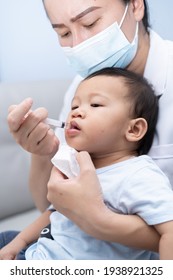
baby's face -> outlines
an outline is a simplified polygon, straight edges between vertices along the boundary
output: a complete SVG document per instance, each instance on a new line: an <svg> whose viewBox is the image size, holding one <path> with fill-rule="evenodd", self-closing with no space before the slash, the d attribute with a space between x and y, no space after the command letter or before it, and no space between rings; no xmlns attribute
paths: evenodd
<svg viewBox="0 0 173 280"><path fill-rule="evenodd" d="M128 126L130 118L129 116L130 106L128 99L124 98L127 93L127 88L124 86L123 79L118 77L98 76L84 81L80 84L72 101L71 110L68 117L67 122L70 123L70 128L65 130L66 139L68 144L79 151L83 150L87 151L91 154L96 155L107 153L117 150L122 149L124 144L125 132Z"/></svg>

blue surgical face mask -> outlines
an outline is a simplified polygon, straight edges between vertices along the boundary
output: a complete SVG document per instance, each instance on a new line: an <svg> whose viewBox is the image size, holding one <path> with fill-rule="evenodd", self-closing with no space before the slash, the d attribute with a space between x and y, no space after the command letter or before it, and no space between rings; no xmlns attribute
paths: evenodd
<svg viewBox="0 0 173 280"><path fill-rule="evenodd" d="M138 41L138 22L137 25L135 35L132 44L128 41L121 29L122 24L126 15L128 9L128 5L127 5L123 16L120 25L116 22L104 30L100 32L94 36L86 40L73 48L69 47L62 47L67 59L68 64L74 68L78 74L79 74L83 77L85 77L92 73L105 67L115 67L126 68L131 62L135 56L137 51Z"/></svg>

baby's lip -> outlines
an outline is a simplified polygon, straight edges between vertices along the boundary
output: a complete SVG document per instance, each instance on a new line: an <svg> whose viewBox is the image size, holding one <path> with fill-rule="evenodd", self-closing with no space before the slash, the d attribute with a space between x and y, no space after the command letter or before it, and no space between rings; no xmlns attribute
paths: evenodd
<svg viewBox="0 0 173 280"><path fill-rule="evenodd" d="M70 122L70 129L73 129L80 130L80 128L78 124L74 121Z"/></svg>

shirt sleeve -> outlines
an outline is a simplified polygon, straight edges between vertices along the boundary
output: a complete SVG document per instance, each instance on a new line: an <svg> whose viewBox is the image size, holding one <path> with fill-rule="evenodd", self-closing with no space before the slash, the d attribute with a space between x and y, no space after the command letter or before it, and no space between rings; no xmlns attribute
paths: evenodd
<svg viewBox="0 0 173 280"><path fill-rule="evenodd" d="M143 219L144 219L147 224L153 225L173 220L173 192L170 185L169 181L165 175L157 168L153 165L148 168L143 168L137 172L127 181L122 193L119 204L121 209L128 214L135 214L139 215Z"/></svg>

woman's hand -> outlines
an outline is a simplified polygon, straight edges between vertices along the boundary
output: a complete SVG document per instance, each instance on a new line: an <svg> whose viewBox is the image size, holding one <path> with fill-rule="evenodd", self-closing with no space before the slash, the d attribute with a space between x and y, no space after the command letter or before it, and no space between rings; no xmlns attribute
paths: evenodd
<svg viewBox="0 0 173 280"><path fill-rule="evenodd" d="M33 154L50 156L54 155L58 148L59 142L52 129L50 129L50 126L44 123L44 121L48 114L47 110L44 108L39 108L34 111L30 110L33 102L31 98L24 99L24 101L17 105L13 105L9 107L9 113L7 118L10 131L17 143L19 143L24 149Z"/></svg>
<svg viewBox="0 0 173 280"><path fill-rule="evenodd" d="M80 226L83 229L89 233L94 231L93 226L94 222L91 218L99 217L101 212L106 211L107 207L105 205L103 200L102 193L100 185L98 178L96 174L95 168L88 153L86 152L81 152L77 154L77 158L80 168L80 175L77 177L69 179L65 178L64 176L57 168L53 167L50 178L48 184L48 194L47 199L53 204L57 211L63 214Z"/></svg>

